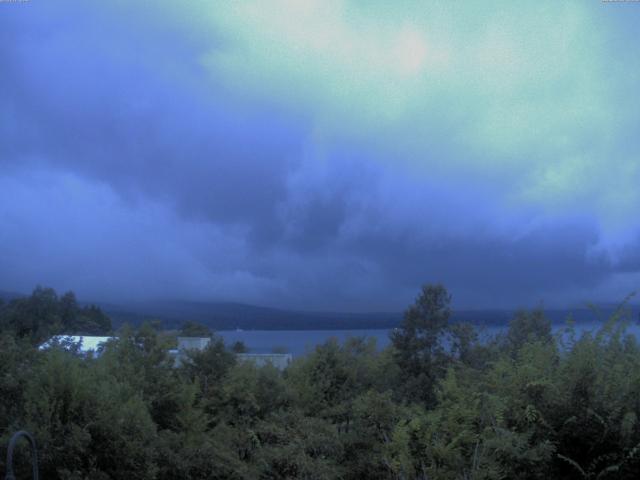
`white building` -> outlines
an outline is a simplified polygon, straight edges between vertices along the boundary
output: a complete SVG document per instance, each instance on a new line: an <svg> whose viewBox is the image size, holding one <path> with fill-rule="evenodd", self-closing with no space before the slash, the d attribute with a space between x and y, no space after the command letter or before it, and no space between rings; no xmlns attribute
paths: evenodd
<svg viewBox="0 0 640 480"><path fill-rule="evenodd" d="M102 347L109 341L118 338L107 336L86 336L58 335L53 337L39 347L42 351L55 345L66 344L70 347L77 345L79 353L86 354L100 355ZM262 367L267 365L271 365L279 370L283 370L287 368L292 361L292 355L287 353L269 353L265 354L251 353L239 353L235 355L239 362L252 362L258 367ZM177 349L168 350L175 359L175 367L180 366L182 358L186 351L193 350L203 351L210 343L210 337L178 337L178 344Z"/></svg>
<svg viewBox="0 0 640 480"><path fill-rule="evenodd" d="M44 350L53 346L62 344L70 347L78 345L78 351L83 354L87 354L91 353L98 356L105 344L109 341L117 338L118 337L102 336L88 336L66 335L55 335L39 347L40 350Z"/></svg>
<svg viewBox="0 0 640 480"><path fill-rule="evenodd" d="M202 350L206 348L209 344L212 338L208 337L177 337L179 351L194 350Z"/></svg>

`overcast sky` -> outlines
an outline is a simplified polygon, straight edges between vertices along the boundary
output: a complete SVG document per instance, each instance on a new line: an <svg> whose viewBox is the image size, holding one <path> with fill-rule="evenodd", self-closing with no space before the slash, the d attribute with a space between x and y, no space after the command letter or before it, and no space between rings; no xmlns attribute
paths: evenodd
<svg viewBox="0 0 640 480"><path fill-rule="evenodd" d="M76 292L82 300L119 301L161 298L234 301L307 310L399 310L412 302L421 284L440 281L448 287L458 308L553 306L575 305L585 301L619 300L640 286L640 60L637 32L640 25L640 4L591 1L292 1L32 1L0 2L0 289L29 292L37 283Z"/></svg>

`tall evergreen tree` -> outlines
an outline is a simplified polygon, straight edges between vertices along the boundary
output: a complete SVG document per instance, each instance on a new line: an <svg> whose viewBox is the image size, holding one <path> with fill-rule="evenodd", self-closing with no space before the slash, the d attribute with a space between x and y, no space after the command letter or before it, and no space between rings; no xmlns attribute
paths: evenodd
<svg viewBox="0 0 640 480"><path fill-rule="evenodd" d="M434 388L438 379L444 375L448 358L442 342L449 326L448 322L451 312L450 307L451 297L443 285L425 285L415 302L405 313L403 321L399 329L395 329L391 334L391 339L394 349L394 357L399 366L402 373L404 396L410 400L421 401L428 405L432 405L435 399L434 394Z"/></svg>

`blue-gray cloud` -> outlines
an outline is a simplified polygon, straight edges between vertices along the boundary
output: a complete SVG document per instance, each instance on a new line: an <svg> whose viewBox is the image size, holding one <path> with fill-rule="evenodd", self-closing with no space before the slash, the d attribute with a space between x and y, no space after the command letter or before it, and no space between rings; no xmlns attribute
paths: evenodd
<svg viewBox="0 0 640 480"><path fill-rule="evenodd" d="M515 306L546 300L565 303L600 295L625 295L640 273L634 221L628 232L603 234L602 217L594 207L554 209L512 197L519 178L511 163L502 171L461 168L465 154L481 160L484 155L447 136L447 121L418 131L427 136L408 143L412 129L399 132L402 118L374 137L354 129L352 115L341 132L340 116L319 119L315 108L292 108L280 95L259 97L249 86L244 100L241 86L229 84L229 76L212 68L211 51L225 52L229 31L210 31L193 18L168 15L165 9L118 2L111 7L69 2L49 4L0 4L0 43L7 48L0 49L0 288L26 290L38 282L76 290L85 297L107 300L165 297L236 300L296 308L370 310L403 308L422 282L442 281L450 287L459 306ZM633 150L615 145L625 158L633 158ZM613 253L609 246L624 237ZM523 158L540 152L525 150ZM540 175L563 175L554 170ZM428 160L415 164L416 155Z"/></svg>

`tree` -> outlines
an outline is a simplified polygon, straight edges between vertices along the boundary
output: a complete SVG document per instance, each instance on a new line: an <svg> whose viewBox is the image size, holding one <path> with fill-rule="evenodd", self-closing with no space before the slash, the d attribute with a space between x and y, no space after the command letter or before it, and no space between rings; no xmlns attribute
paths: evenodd
<svg viewBox="0 0 640 480"><path fill-rule="evenodd" d="M29 339L33 345L37 345L61 330L61 321L57 294L53 289L37 286L29 297L15 299L11 301L5 310L4 320L5 328L13 332L17 337Z"/></svg>
<svg viewBox="0 0 640 480"><path fill-rule="evenodd" d="M17 337L29 339L34 345L38 345L53 335L62 334L104 335L111 331L111 320L99 307L92 305L80 308L74 293L70 291L58 298L54 289L37 286L29 297L13 299L10 303L0 310L0 330L8 330L14 333Z"/></svg>
<svg viewBox="0 0 640 480"><path fill-rule="evenodd" d="M513 320L511 321L505 338L506 348L513 357L526 343L535 342L550 343L552 339L551 323L546 317L542 309L537 309L531 312L523 311L517 312Z"/></svg>
<svg viewBox="0 0 640 480"><path fill-rule="evenodd" d="M94 305L90 305L79 310L75 322L75 333L91 335L105 335L112 331L111 319L98 307Z"/></svg>
<svg viewBox="0 0 640 480"><path fill-rule="evenodd" d="M380 393L373 390L369 390L354 399L353 406L353 420L350 430L346 434L344 439L345 461L348 473L345 477L354 480L363 478L372 479L389 479L396 470L392 465L388 450L390 446L392 433L396 425L401 419L406 417L401 406L394 402L390 391Z"/></svg>
<svg viewBox="0 0 640 480"><path fill-rule="evenodd" d="M60 317L64 333L71 334L75 333L77 316L78 316L79 308L75 294L71 290L60 297L59 302Z"/></svg>
<svg viewBox="0 0 640 480"><path fill-rule="evenodd" d="M192 321L186 321L182 326L180 332L180 336L189 337L211 337L211 330L206 326L202 324Z"/></svg>
<svg viewBox="0 0 640 480"><path fill-rule="evenodd" d="M24 424L35 436L40 447L41 473L44 478L122 478L153 479L155 469L153 443L157 429L139 392L125 380L120 382L107 370L99 368L96 360L77 357L60 348L54 348L40 353L40 359L25 389Z"/></svg>
<svg viewBox="0 0 640 480"><path fill-rule="evenodd" d="M180 368L182 373L191 381L197 382L200 387L203 396L207 397L211 390L219 386L223 378L236 362L235 355L227 349L222 338L215 335L204 350L190 350L186 352Z"/></svg>
<svg viewBox="0 0 640 480"><path fill-rule="evenodd" d="M234 342L231 348L231 350L235 353L246 353L248 350L244 342L240 341L235 341L237 342Z"/></svg>
<svg viewBox="0 0 640 480"><path fill-rule="evenodd" d="M26 339L17 339L5 332L0 334L0 399L0 433L17 426L24 404L25 386L34 369L38 352L30 346ZM7 439L0 436L1 444L5 445Z"/></svg>
<svg viewBox="0 0 640 480"><path fill-rule="evenodd" d="M443 285L436 285L425 285L415 302L406 312L400 328L394 330L391 334L391 339L394 350L394 357L400 368L404 385L403 390L407 400L416 400L431 405L435 399L433 391L436 381L444 375L448 358L441 341L448 330L448 322L451 312L450 307L451 297Z"/></svg>

